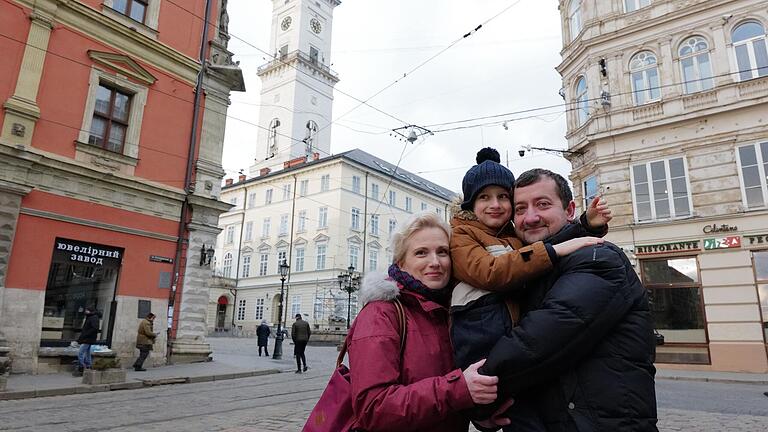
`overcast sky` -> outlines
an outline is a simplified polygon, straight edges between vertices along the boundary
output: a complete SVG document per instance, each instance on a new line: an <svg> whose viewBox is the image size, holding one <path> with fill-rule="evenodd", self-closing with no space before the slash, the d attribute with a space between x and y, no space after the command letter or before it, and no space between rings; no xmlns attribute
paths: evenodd
<svg viewBox="0 0 768 432"><path fill-rule="evenodd" d="M554 68L560 62L561 38L557 2L536 0L400 0L378 1L344 0L334 11L331 62L340 79L335 88L361 99L366 99L509 6L513 6L471 35L370 101L371 105L411 124L424 126L513 112L563 103L558 93L562 82ZM463 174L473 164L476 152L486 145L500 150L503 161L509 153L509 166L516 175L531 167L546 167L567 176L571 165L560 156L538 152L520 158L517 151L524 145L565 149L565 116L560 109L535 112L539 117L509 122L507 131L501 124L436 133L409 145L400 166L454 191L460 191ZM244 73L247 93L232 93L224 149L223 164L229 178L252 164L255 156L256 126L238 120L258 123L261 83L256 73L257 67L267 62L263 53L236 39L241 38L269 53L272 0L230 0L227 7L231 18L229 32L234 35L229 46ZM331 147L332 154L358 148L393 163L397 162L406 144L389 136L389 131L404 124L364 106L338 120L341 115L358 105L356 101L335 91ZM482 121L429 127L434 130L530 116L522 114Z"/></svg>

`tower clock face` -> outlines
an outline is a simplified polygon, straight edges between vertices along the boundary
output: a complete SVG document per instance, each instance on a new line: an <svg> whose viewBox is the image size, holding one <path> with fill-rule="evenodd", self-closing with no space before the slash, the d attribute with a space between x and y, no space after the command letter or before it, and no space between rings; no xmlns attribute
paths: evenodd
<svg viewBox="0 0 768 432"><path fill-rule="evenodd" d="M281 25L282 30L285 31L289 29L291 25L292 21L292 19L289 15L288 17L286 17L282 20Z"/></svg>
<svg viewBox="0 0 768 432"><path fill-rule="evenodd" d="M322 30L322 26L319 20L315 18L313 18L310 22L310 26L312 31L317 34L319 34Z"/></svg>

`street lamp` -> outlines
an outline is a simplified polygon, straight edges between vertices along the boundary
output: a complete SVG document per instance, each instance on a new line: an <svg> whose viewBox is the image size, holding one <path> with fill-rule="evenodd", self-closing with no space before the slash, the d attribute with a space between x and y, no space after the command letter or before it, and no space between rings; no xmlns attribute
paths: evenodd
<svg viewBox="0 0 768 432"><path fill-rule="evenodd" d="M351 296L352 292L356 290L359 280L360 276L354 272L355 268L354 266L350 265L346 271L338 275L338 281L340 290L346 291L348 295L348 303L347 305L348 313L346 325L348 330L350 328L351 314Z"/></svg>
<svg viewBox="0 0 768 432"><path fill-rule="evenodd" d="M284 259L279 265L279 269L281 284L278 313L278 323L277 334L275 338L275 343L273 351L273 359L278 360L282 358L282 345L284 338L282 328L283 305L284 295L284 289L285 281L289 271L290 266L289 266Z"/></svg>

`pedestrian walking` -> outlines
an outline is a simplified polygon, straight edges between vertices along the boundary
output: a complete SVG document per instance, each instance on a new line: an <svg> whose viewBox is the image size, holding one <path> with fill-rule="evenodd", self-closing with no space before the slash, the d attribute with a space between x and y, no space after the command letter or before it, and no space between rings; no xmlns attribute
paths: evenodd
<svg viewBox="0 0 768 432"><path fill-rule="evenodd" d="M143 364L152 349L157 335L153 330L153 322L155 318L155 314L149 312L139 325L137 333L136 346L140 352L139 356L136 360L133 365L135 371L147 371L143 368Z"/></svg>
<svg viewBox="0 0 768 432"><path fill-rule="evenodd" d="M300 313L295 315L296 321L292 324L291 337L294 343L294 354L296 358L297 368L296 373L306 372L308 369L305 354L305 349L311 335L310 325L302 319L302 315ZM303 363L303 369L302 366L302 361Z"/></svg>
<svg viewBox="0 0 768 432"><path fill-rule="evenodd" d="M271 333L271 330L266 320L262 320L256 331L257 337L257 341L259 352L259 356L263 355L262 354L262 347L267 358L269 356L268 349L268 339Z"/></svg>
<svg viewBox="0 0 768 432"><path fill-rule="evenodd" d="M84 308L85 320L79 337L77 341L80 345L78 353L78 367L74 374L76 376L81 376L84 369L92 369L92 361L91 346L96 343L97 336L99 331L99 315L92 306Z"/></svg>

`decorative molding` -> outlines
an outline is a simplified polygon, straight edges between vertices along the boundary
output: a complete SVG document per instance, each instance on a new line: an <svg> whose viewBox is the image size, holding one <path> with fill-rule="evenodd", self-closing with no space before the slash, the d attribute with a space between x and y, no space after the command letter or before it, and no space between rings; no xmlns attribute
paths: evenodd
<svg viewBox="0 0 768 432"><path fill-rule="evenodd" d="M660 102L654 102L652 103L634 108L632 112L633 114L633 120L637 121L642 120L658 117L664 114L663 104Z"/></svg>
<svg viewBox="0 0 768 432"><path fill-rule="evenodd" d="M712 90L710 91L693 93L682 97L684 107L686 110L691 109L703 107L716 104L718 100L718 94L717 90Z"/></svg>
<svg viewBox="0 0 768 432"><path fill-rule="evenodd" d="M154 84L157 80L154 76L132 59L126 55L88 50L88 55L95 63L103 65L120 72L128 76L148 85Z"/></svg>

